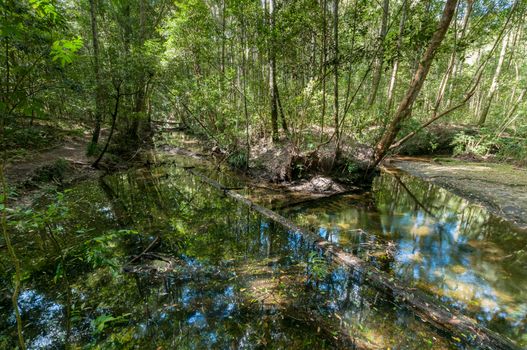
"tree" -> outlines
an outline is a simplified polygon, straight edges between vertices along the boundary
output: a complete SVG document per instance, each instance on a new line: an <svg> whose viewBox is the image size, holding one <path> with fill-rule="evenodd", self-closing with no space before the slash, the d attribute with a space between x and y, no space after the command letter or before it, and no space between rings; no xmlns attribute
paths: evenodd
<svg viewBox="0 0 527 350"><path fill-rule="evenodd" d="M375 101L381 77L384 61L384 41L387 34L387 28L389 13L389 0L384 0L382 9L383 13L381 23L381 27L379 35L379 47L375 68L373 75L372 88L369 101L369 105L372 106ZM404 26L404 16L402 16L401 26ZM403 1L403 8L405 4Z"/></svg>
<svg viewBox="0 0 527 350"><path fill-rule="evenodd" d="M500 75L505 57L508 41L508 35L504 35L502 40L502 44L498 60L491 84L488 92L485 105L479 117L478 125L484 125L493 100L496 92L498 88L498 84Z"/></svg>
<svg viewBox="0 0 527 350"><path fill-rule="evenodd" d="M441 18L437 28L433 35L427 48L419 62L418 67L407 91L400 103L395 114L383 135L375 147L374 164L375 166L383 159L397 135L404 121L410 116L412 107L421 90L432 63L437 50L441 44L449 27L457 5L457 0L448 0L445 4Z"/></svg>
<svg viewBox="0 0 527 350"><path fill-rule="evenodd" d="M100 71L99 52L99 44L97 24L96 0L89 0L90 6L90 16L92 37L93 55L93 69L96 83L95 96L95 126L94 126L91 143L96 146L98 143L101 127L101 123L103 118L103 89Z"/></svg>

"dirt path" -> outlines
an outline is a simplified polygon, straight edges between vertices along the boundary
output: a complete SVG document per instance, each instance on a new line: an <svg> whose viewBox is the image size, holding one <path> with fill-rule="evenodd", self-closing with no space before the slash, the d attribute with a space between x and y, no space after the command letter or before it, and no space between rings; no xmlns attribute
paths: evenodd
<svg viewBox="0 0 527 350"><path fill-rule="evenodd" d="M90 165L90 160L86 155L86 151L89 140L88 138L72 138L66 140L63 144L43 152L34 154L22 161L11 163L6 166L6 174L9 184L21 183L30 178L34 174L36 170L48 165L54 164L57 160L62 159L67 160L71 165L76 166L86 167Z"/></svg>
<svg viewBox="0 0 527 350"><path fill-rule="evenodd" d="M397 159L390 162L389 166L402 170L443 187L463 197L481 204L497 215L516 224L523 229L527 229L527 171L510 165L498 164L463 162L455 160L435 161L410 161Z"/></svg>

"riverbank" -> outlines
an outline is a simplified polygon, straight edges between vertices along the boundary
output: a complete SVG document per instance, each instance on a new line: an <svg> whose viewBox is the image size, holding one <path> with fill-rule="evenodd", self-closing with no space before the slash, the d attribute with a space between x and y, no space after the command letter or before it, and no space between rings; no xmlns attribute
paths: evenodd
<svg viewBox="0 0 527 350"><path fill-rule="evenodd" d="M483 206L496 215L515 224L521 228L527 230L527 170L510 165L502 164L468 162L450 159L430 160L420 161L399 159L390 160L385 167L400 169L410 174L424 179L440 186L458 195Z"/></svg>

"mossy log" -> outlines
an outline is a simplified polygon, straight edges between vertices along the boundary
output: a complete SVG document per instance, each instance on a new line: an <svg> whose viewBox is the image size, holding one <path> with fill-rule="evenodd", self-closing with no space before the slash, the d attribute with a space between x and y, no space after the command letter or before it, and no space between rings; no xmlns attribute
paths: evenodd
<svg viewBox="0 0 527 350"><path fill-rule="evenodd" d="M521 349L510 340L478 324L475 320L447 307L437 300L419 290L406 286L404 282L399 281L386 273L372 266L356 256L345 251L341 248L310 231L302 228L280 215L251 201L240 194L230 190L219 183L189 166L186 171L221 191L226 195L248 206L265 217L278 223L288 230L298 233L313 243L315 247L319 249L336 263L350 268L358 273L352 275L363 278L372 286L385 293L412 309L414 313L424 321L428 322L437 329L459 339L466 344L483 349Z"/></svg>

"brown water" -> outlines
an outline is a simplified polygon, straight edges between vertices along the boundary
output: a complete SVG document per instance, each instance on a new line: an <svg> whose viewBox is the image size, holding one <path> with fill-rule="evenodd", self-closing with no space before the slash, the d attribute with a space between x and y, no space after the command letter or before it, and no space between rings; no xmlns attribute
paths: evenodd
<svg viewBox="0 0 527 350"><path fill-rule="evenodd" d="M375 179L371 193L356 195L346 195L327 200L322 200L284 209L283 213L299 223L316 231L321 236L359 255L407 282L428 292L449 305L453 305L490 328L513 339L523 346L527 346L527 233L494 216L483 208L449 192L444 189L403 173L383 174ZM388 248L391 254L384 254Z"/></svg>

